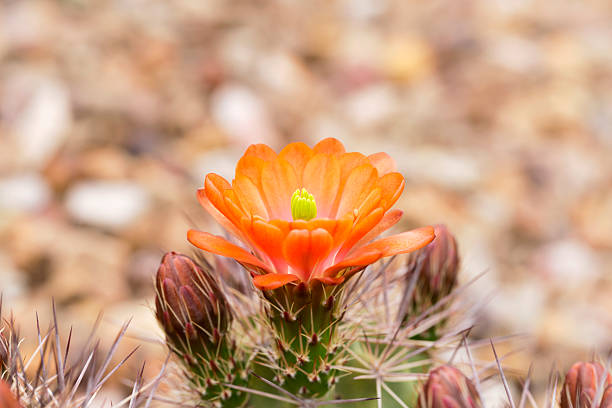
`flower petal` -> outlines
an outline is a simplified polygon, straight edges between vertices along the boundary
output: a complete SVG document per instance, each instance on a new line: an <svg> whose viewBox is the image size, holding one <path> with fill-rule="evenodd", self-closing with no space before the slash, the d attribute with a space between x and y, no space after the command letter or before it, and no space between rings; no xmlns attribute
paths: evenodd
<svg viewBox="0 0 612 408"><path fill-rule="evenodd" d="M287 264L283 257L283 253L282 249L286 234L278 227L261 219L257 219L253 221L251 228L251 235L256 246L266 253L274 264L277 272L282 273L287 272Z"/></svg>
<svg viewBox="0 0 612 408"><path fill-rule="evenodd" d="M376 226L375 226L354 245L353 249L356 249L366 244L377 237L385 231L392 227L401 219L403 212L397 209L395 210L388 211L378 223Z"/></svg>
<svg viewBox="0 0 612 408"><path fill-rule="evenodd" d="M245 240L246 238L242 231L224 214L220 211L211 203L207 197L204 189L199 189L197 192L197 198L202 207L224 228L229 232L235 236L240 239Z"/></svg>
<svg viewBox="0 0 612 408"><path fill-rule="evenodd" d="M285 160L278 159L264 165L261 178L262 188L268 207L268 213L270 217L291 220L291 209L290 204L292 195L299 186L294 168Z"/></svg>
<svg viewBox="0 0 612 408"><path fill-rule="evenodd" d="M200 231L194 230L189 230L187 236L188 240L194 245L199 248L209 252L231 258L248 267L252 270L259 271L263 271L269 273L273 272L270 267L242 248L229 242L224 238Z"/></svg>
<svg viewBox="0 0 612 408"><path fill-rule="evenodd" d="M349 276L368 265L375 262L381 258L409 252L422 248L431 242L435 236L433 227L424 227L385 238L376 241L360 248L355 251L342 261L326 269L323 275L333 277L341 273L342 276Z"/></svg>
<svg viewBox="0 0 612 408"><path fill-rule="evenodd" d="M394 205L401 195L405 185L405 181L403 176L400 173L394 172L386 174L377 181L377 185L381 188L382 194L381 198L381 202L384 203L384 208L388 209Z"/></svg>
<svg viewBox="0 0 612 408"><path fill-rule="evenodd" d="M285 160L292 165L298 178L299 183L302 184L302 177L304 170L304 168L313 155L314 154L311 148L304 143L300 142L296 142L287 145L278 155L279 158Z"/></svg>
<svg viewBox="0 0 612 408"><path fill-rule="evenodd" d="M253 282L256 287L261 290L272 290L278 288L287 284L295 281L300 279L296 275L290 274L265 274L263 275L258 275L253 277Z"/></svg>
<svg viewBox="0 0 612 408"><path fill-rule="evenodd" d="M295 272L304 281L308 281L315 270L320 261L324 259L329 253L332 247L333 240L330 234L321 227L312 231L305 229L293 229L287 236L283 245L283 253L285 259Z"/></svg>
<svg viewBox="0 0 612 408"><path fill-rule="evenodd" d="M317 206L317 217L322 218L329 217L337 197L340 184L340 168L338 160L333 156L322 154L317 154L309 160L304 169L303 176L303 186L314 196Z"/></svg>
<svg viewBox="0 0 612 408"><path fill-rule="evenodd" d="M369 252L373 250L381 251L383 257L384 257L411 252L427 245L435 238L434 228L430 226L416 229L377 240L356 250L350 257L356 256L360 252Z"/></svg>
<svg viewBox="0 0 612 408"><path fill-rule="evenodd" d="M382 252L375 250L368 252L361 252L353 256L327 268L322 275L326 277L338 278L342 276L349 276L382 258Z"/></svg>
<svg viewBox="0 0 612 408"><path fill-rule="evenodd" d="M252 215L258 215L265 219L269 219L267 208L260 191L250 178L242 175L237 175L233 183L234 185L234 190L239 201L242 207L243 208Z"/></svg>
<svg viewBox="0 0 612 408"><path fill-rule="evenodd" d="M338 206L336 213L337 217L354 211L370 192L377 179L377 171L369 162L353 169L347 178L345 184Z"/></svg>
<svg viewBox="0 0 612 408"><path fill-rule="evenodd" d="M316 153L323 153L333 155L337 155L345 153L345 149L342 143L338 140L334 138L327 138L322 140L313 147L313 151Z"/></svg>
<svg viewBox="0 0 612 408"><path fill-rule="evenodd" d="M341 259L350 251L357 242L377 225L382 219L384 215L384 212L382 208L378 207L360 220L354 225L349 236L344 242L337 256Z"/></svg>
<svg viewBox="0 0 612 408"><path fill-rule="evenodd" d="M368 159L373 166L377 169L379 176L382 176L389 173L396 171L396 163L387 153L383 152L379 152L368 156Z"/></svg>
<svg viewBox="0 0 612 408"><path fill-rule="evenodd" d="M210 173L206 175L204 184L204 188L206 196L213 206L214 206L225 215L229 217L225 204L224 196L224 191L231 189L231 185L222 177L214 173Z"/></svg>
<svg viewBox="0 0 612 408"><path fill-rule="evenodd" d="M273 161L277 156L276 152L267 145L263 144L253 144L248 147L243 156L254 156L259 158L265 161Z"/></svg>
<svg viewBox="0 0 612 408"><path fill-rule="evenodd" d="M235 177L243 176L248 177L259 189L261 186L261 173L266 161L258 157L250 155L252 156L244 156L238 161L235 172Z"/></svg>

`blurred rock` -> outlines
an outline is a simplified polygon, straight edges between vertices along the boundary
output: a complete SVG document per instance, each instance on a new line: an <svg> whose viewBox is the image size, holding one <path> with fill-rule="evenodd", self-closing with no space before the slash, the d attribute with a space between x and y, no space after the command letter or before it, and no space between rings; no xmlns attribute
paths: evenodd
<svg viewBox="0 0 612 408"><path fill-rule="evenodd" d="M51 158L64 141L72 120L71 104L68 91L62 83L54 79L34 74L20 73L9 81L9 85L2 93L0 108L12 134L16 141L19 159L24 166L41 167Z"/></svg>
<svg viewBox="0 0 612 408"><path fill-rule="evenodd" d="M398 103L396 92L393 88L387 85L373 85L364 88L349 95L345 103L345 109L347 114L352 122L361 127L372 126L379 124L390 117L394 113Z"/></svg>
<svg viewBox="0 0 612 408"><path fill-rule="evenodd" d="M600 270L597 257L591 248L577 240L568 239L550 243L539 250L535 255L535 269L552 282L562 287L566 290L575 290L579 287L591 283L600 276Z"/></svg>
<svg viewBox="0 0 612 408"><path fill-rule="evenodd" d="M0 178L0 209L21 212L35 212L44 209L48 204L51 198L51 192L45 180L36 173L24 173L15 175L5 178Z"/></svg>
<svg viewBox="0 0 612 408"><path fill-rule="evenodd" d="M258 96L246 87L237 83L228 83L218 88L211 97L211 113L212 117L234 142L245 146L255 141L275 145L278 137L274 130L264 103Z"/></svg>
<svg viewBox="0 0 612 408"><path fill-rule="evenodd" d="M65 205L69 214L75 221L90 225L113 230L124 228L147 210L150 204L148 195L139 185L126 181L83 181L76 184L67 191Z"/></svg>
<svg viewBox="0 0 612 408"><path fill-rule="evenodd" d="M578 201L573 211L573 217L580 235L586 239L588 243L596 247L601 248L612 249L612 186L608 186L601 189L598 189L588 194L582 199Z"/></svg>

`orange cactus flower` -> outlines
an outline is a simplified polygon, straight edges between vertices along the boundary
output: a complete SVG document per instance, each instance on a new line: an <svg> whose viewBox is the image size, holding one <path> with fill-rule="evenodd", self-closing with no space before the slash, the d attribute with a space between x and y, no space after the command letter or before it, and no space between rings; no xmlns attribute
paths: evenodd
<svg viewBox="0 0 612 408"><path fill-rule="evenodd" d="M401 195L405 182L401 174L395 171L395 163L385 152L368 156L354 152L348 153L337 139L324 139L312 148L303 143L290 143L278 154L265 144L251 145L237 164L235 177L231 184L219 175L211 173L206 176L204 187L197 194L200 203L220 224L244 244L248 250L234 244L221 237L195 230L188 231L188 240L194 245L206 251L235 259L251 272L256 287L263 290L275 289L292 282L311 282L317 280L325 284L339 284L355 273L384 257L410 252L426 245L434 238L433 227L426 227L372 241L376 237L399 221L402 211L390 209Z"/></svg>

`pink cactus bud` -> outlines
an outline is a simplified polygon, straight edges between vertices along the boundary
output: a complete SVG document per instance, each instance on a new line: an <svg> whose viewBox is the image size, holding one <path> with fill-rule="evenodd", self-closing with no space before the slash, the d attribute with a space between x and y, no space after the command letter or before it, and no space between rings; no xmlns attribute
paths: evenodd
<svg viewBox="0 0 612 408"><path fill-rule="evenodd" d="M411 254L407 264L406 283L410 282L415 273L419 274L411 299L405 299L399 318L403 320L412 315L417 315L445 297L450 294L456 285L459 266L459 258L455 239L444 225L435 225L435 239L425 247Z"/></svg>
<svg viewBox="0 0 612 408"><path fill-rule="evenodd" d="M420 408L478 408L482 406L477 390L471 381L460 371L454 367L445 365L437 368L431 371L428 379L420 393L417 406Z"/></svg>
<svg viewBox="0 0 612 408"><path fill-rule="evenodd" d="M21 408L21 404L20 404L11 390L7 383L0 379L0 408Z"/></svg>
<svg viewBox="0 0 612 408"><path fill-rule="evenodd" d="M612 391L609 386L612 384L612 377L600 363L596 362L576 362L569 370L566 375L564 385L561 394L561 400L560 404L561 408L591 408L612 407ZM599 395L603 395L601 402L597 401L593 404L594 399L597 398L599 387L602 387L602 391Z"/></svg>
<svg viewBox="0 0 612 408"><path fill-rule="evenodd" d="M177 343L194 340L198 338L215 342L214 332L225 332L231 319L229 307L216 281L210 273L199 266L188 256L169 251L163 257L156 278L156 315L158 320L169 338Z"/></svg>

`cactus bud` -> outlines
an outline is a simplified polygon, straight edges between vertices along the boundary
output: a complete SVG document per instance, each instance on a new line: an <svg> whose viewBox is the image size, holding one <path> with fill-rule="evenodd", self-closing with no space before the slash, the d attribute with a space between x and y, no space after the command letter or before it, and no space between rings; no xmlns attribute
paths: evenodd
<svg viewBox="0 0 612 408"><path fill-rule="evenodd" d="M214 330L225 332L229 325L231 318L226 300L217 283L210 273L199 266L189 257L175 252L169 252L164 255L157 273L156 282L157 295L156 300L156 316L170 340L175 344L182 344L185 340L192 341L198 338L210 342L214 342Z"/></svg>
<svg viewBox="0 0 612 408"><path fill-rule="evenodd" d="M0 379L0 407L5 408L21 408L21 406L15 397L7 383Z"/></svg>
<svg viewBox="0 0 612 408"><path fill-rule="evenodd" d="M190 257L173 252L164 254L156 276L156 316L165 333L168 346L182 361L187 376L194 385L203 401L212 405L227 408L241 407L245 404L248 394L226 386L226 382L242 387L247 386L248 357L238 349L229 332L232 317L227 299L212 274L210 268L202 268Z"/></svg>
<svg viewBox="0 0 612 408"><path fill-rule="evenodd" d="M398 318L405 323L408 317L418 315L451 293L456 284L459 267L459 258L455 238L444 225L435 225L435 239L425 247L411 254L408 260L406 276L406 289L415 273L419 274L411 299L404 299Z"/></svg>
<svg viewBox="0 0 612 408"><path fill-rule="evenodd" d="M474 408L482 406L477 390L471 381L460 371L454 367L445 365L432 370L419 396L417 408Z"/></svg>
<svg viewBox="0 0 612 408"><path fill-rule="evenodd" d="M562 390L560 408L591 408L589 407L602 408L608 406L612 406L612 392L609 387L612 383L612 377L599 362L594 362L586 363L584 362L576 362L569 370L566 375L564 385ZM603 386L605 390L602 397L601 404L597 400L593 405L593 401L598 395L597 391L599 386ZM607 377L603 378L604 374Z"/></svg>

